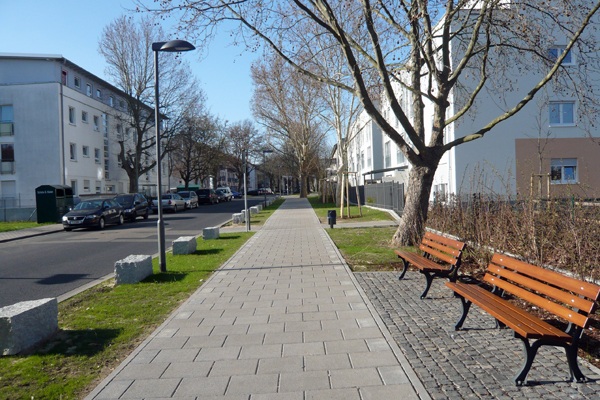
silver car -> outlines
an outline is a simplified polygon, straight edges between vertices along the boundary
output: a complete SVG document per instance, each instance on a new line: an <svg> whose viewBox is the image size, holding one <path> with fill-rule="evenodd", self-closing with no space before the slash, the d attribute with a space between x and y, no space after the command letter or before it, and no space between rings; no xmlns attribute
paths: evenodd
<svg viewBox="0 0 600 400"><path fill-rule="evenodd" d="M186 208L190 209L199 207L198 206L198 197L195 191L182 191L177 193L179 195L186 201Z"/></svg>
<svg viewBox="0 0 600 400"><path fill-rule="evenodd" d="M163 194L161 199L163 211L169 211L176 212L180 210L186 210L186 201L178 194Z"/></svg>

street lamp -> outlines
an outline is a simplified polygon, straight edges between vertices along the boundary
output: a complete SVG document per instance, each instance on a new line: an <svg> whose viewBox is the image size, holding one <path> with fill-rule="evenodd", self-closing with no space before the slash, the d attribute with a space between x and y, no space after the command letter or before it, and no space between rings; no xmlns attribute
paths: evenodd
<svg viewBox="0 0 600 400"><path fill-rule="evenodd" d="M172 40L167 42L156 42L152 43L152 50L154 54L155 93L155 121L156 141L157 181L158 223L157 221L158 233L159 261L160 272L166 272L165 237L165 231L163 218L161 181L162 177L160 142L159 107L159 73L158 52L182 52L196 49L193 45L186 41L180 40Z"/></svg>
<svg viewBox="0 0 600 400"><path fill-rule="evenodd" d="M264 196L265 208L266 206L266 186L267 182L266 165L266 154L269 153L273 153L273 150L268 149L264 149L262 150L263 154L263 164L264 182L264 186L263 188Z"/></svg>

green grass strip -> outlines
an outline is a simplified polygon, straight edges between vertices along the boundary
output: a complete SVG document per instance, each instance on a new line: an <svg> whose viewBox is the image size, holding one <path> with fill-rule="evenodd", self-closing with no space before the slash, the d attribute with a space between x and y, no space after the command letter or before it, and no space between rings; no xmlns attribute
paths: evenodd
<svg viewBox="0 0 600 400"><path fill-rule="evenodd" d="M383 221L394 221L393 217L388 213L384 211L377 210L363 206L362 208L362 217L360 217L358 206L350 205L350 211L351 219L344 219L340 218L340 207L338 207L333 203L322 203L322 197L316 196L311 196L307 198L311 204L321 223L328 223L327 218L327 210L336 210L338 224L358 222ZM347 210L344 206L344 214L346 214Z"/></svg>
<svg viewBox="0 0 600 400"><path fill-rule="evenodd" d="M45 223L39 224L35 222L17 221L15 222L0 222L0 232L6 232L19 230L31 228L39 227L47 225L52 225L55 223Z"/></svg>
<svg viewBox="0 0 600 400"><path fill-rule="evenodd" d="M95 287L59 304L59 333L49 342L25 355L0 357L0 399L81 399L115 368L148 336L219 267L235 253L254 233L222 233L220 239L205 241L199 237L196 254L175 256L169 253L166 258L167 273L159 273L157 259L153 260L155 274L138 284L112 287L112 280Z"/></svg>

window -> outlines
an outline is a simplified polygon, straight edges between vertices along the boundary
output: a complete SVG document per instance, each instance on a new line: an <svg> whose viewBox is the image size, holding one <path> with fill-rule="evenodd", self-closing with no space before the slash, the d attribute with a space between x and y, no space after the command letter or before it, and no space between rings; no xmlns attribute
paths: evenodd
<svg viewBox="0 0 600 400"><path fill-rule="evenodd" d="M101 98L102 97L102 93L101 89L96 89L96 94L97 98Z"/></svg>
<svg viewBox="0 0 600 400"><path fill-rule="evenodd" d="M440 184L434 185L434 199L440 201L446 201L448 192L448 184L446 183L442 183L444 184Z"/></svg>
<svg viewBox="0 0 600 400"><path fill-rule="evenodd" d="M117 124L116 129L117 133L117 137L120 139L122 136L122 126L121 124Z"/></svg>
<svg viewBox="0 0 600 400"><path fill-rule="evenodd" d="M365 156L364 152L361 152L361 170L364 170L365 166Z"/></svg>
<svg viewBox="0 0 600 400"><path fill-rule="evenodd" d="M122 101L121 99L119 103L121 108L124 108L125 106L125 104L123 100Z"/></svg>
<svg viewBox="0 0 600 400"><path fill-rule="evenodd" d="M405 157L402 151L401 151L399 147L397 150L397 164L404 164L405 162Z"/></svg>
<svg viewBox="0 0 600 400"><path fill-rule="evenodd" d="M372 161L371 160L371 148L369 145L367 148L367 167L370 168L371 166Z"/></svg>
<svg viewBox="0 0 600 400"><path fill-rule="evenodd" d="M67 71L64 71L63 69L62 74L62 83L63 85L67 85Z"/></svg>
<svg viewBox="0 0 600 400"><path fill-rule="evenodd" d="M13 162L15 161L14 156L14 144L10 143L8 144L4 144L0 145L0 160L3 162Z"/></svg>
<svg viewBox="0 0 600 400"><path fill-rule="evenodd" d="M90 192L90 180L84 180L83 183L83 191L86 192Z"/></svg>
<svg viewBox="0 0 600 400"><path fill-rule="evenodd" d="M106 114L102 114L103 123L103 127L104 137L108 137L108 115Z"/></svg>
<svg viewBox="0 0 600 400"><path fill-rule="evenodd" d="M389 168L391 165L391 150L390 141L389 141L384 144L384 160L385 164L384 168Z"/></svg>
<svg viewBox="0 0 600 400"><path fill-rule="evenodd" d="M70 159L71 161L75 161L77 160L76 145L77 144L71 143L70 144Z"/></svg>
<svg viewBox="0 0 600 400"><path fill-rule="evenodd" d="M578 182L577 171L577 158L571 159L551 159L551 182L554 184L570 184Z"/></svg>
<svg viewBox="0 0 600 400"><path fill-rule="evenodd" d="M560 101L558 102L550 102L549 107L549 118L550 126L572 126L575 124L574 115L574 101Z"/></svg>
<svg viewBox="0 0 600 400"><path fill-rule="evenodd" d="M0 107L0 136L13 136L14 134L13 105L4 105Z"/></svg>
<svg viewBox="0 0 600 400"><path fill-rule="evenodd" d="M77 180L72 180L70 181L73 194L73 195L77 195L78 194L77 187Z"/></svg>
<svg viewBox="0 0 600 400"><path fill-rule="evenodd" d="M101 192L101 181L95 181L95 193L100 194Z"/></svg>
<svg viewBox="0 0 600 400"><path fill-rule="evenodd" d="M114 97L112 96L110 96L110 106L113 107L114 107Z"/></svg>
<svg viewBox="0 0 600 400"><path fill-rule="evenodd" d="M550 60L555 62L564 52L565 50L565 46L553 46L555 47L551 47L548 51L548 57ZM573 59L572 56L571 51L569 51L563 60L562 65L574 65Z"/></svg>
<svg viewBox="0 0 600 400"><path fill-rule="evenodd" d="M112 185L110 186L106 186L105 188L107 193L114 193L114 186Z"/></svg>
<svg viewBox="0 0 600 400"><path fill-rule="evenodd" d="M82 149L82 153L83 157L89 157L89 146L83 146Z"/></svg>
<svg viewBox="0 0 600 400"><path fill-rule="evenodd" d="M88 113L84 111L82 111L81 119L83 121L81 122L88 123Z"/></svg>
<svg viewBox="0 0 600 400"><path fill-rule="evenodd" d="M100 149L96 148L94 149L95 163L100 164L100 158L101 156Z"/></svg>
<svg viewBox="0 0 600 400"><path fill-rule="evenodd" d="M99 118L98 116L94 116L93 118L94 124L94 129L95 131L99 131Z"/></svg>
<svg viewBox="0 0 600 400"><path fill-rule="evenodd" d="M81 81L79 77L74 77L74 86L79 89L81 88Z"/></svg>
<svg viewBox="0 0 600 400"><path fill-rule="evenodd" d="M75 112L75 108L71 107L69 107L69 123L73 125L75 125L76 119Z"/></svg>
<svg viewBox="0 0 600 400"><path fill-rule="evenodd" d="M92 97L92 85L90 84L86 84L86 93L88 97Z"/></svg>

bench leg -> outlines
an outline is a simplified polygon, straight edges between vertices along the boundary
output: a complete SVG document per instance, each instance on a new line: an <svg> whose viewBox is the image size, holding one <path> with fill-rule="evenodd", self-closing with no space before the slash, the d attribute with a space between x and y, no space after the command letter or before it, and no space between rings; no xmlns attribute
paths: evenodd
<svg viewBox="0 0 600 400"><path fill-rule="evenodd" d="M511 381L517 386L521 386L526 384L526 377L530 369L537 352L537 351L541 345L540 340L534 342L533 346L529 345L529 340L515 333L515 337L521 339L523 346L523 351L524 361L521 368L514 377Z"/></svg>
<svg viewBox="0 0 600 400"><path fill-rule="evenodd" d="M433 280L435 276L435 274L431 274L427 272L423 272L423 275L425 275L426 281L426 287L422 294L421 293L420 299L424 299L426 296L431 286Z"/></svg>
<svg viewBox="0 0 600 400"><path fill-rule="evenodd" d="M460 298L462 305L463 312L461 317L455 326L455 331L459 331L462 326L466 318L472 303L468 300L463 297L463 296L458 295L456 296Z"/></svg>
<svg viewBox="0 0 600 400"><path fill-rule="evenodd" d="M578 347L579 346L575 345L565 346L565 351L570 371L570 380L575 382L582 383L587 382L588 378L582 373L579 367L577 360L577 355Z"/></svg>
<svg viewBox="0 0 600 400"><path fill-rule="evenodd" d="M403 269L398 279L401 280L403 279L408 268L408 261L407 261L404 259L402 259L403 265Z"/></svg>

